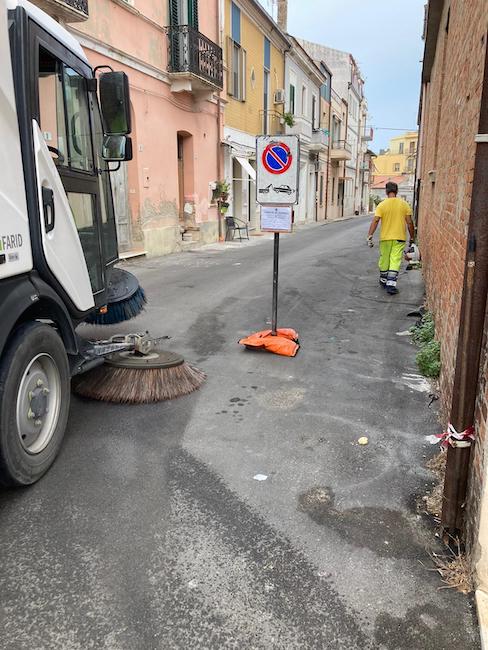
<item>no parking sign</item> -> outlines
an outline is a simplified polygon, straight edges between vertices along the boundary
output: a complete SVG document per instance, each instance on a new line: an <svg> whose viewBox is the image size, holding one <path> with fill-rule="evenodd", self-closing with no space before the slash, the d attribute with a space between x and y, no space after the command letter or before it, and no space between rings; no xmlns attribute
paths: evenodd
<svg viewBox="0 0 488 650"><path fill-rule="evenodd" d="M259 136L256 141L257 179L256 183L257 195L257 202L262 205L292 205L298 203L299 162L300 156L298 136Z"/></svg>

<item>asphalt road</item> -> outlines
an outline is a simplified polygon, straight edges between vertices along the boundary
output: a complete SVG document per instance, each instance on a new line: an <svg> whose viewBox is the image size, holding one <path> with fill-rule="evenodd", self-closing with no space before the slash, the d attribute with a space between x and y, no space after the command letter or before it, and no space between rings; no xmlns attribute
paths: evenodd
<svg viewBox="0 0 488 650"><path fill-rule="evenodd" d="M131 263L151 299L147 311L131 324L131 330L148 328L156 336L171 335L168 345L207 372L208 381L198 393L169 403L132 407L106 405L73 398L69 428L61 454L50 472L34 488L0 493L0 647L4 650L148 650L225 648L439 650L480 647L471 600L461 594L444 589L428 558L435 541L432 527L415 509L415 499L431 485L432 477L424 468L425 456L433 452L422 436L438 431L435 413L428 409L428 389L416 373L413 348L408 337L397 335L413 324L407 313L423 301L419 272L403 273L398 297L387 297L377 285L376 253L365 246L366 220L355 220L312 227L282 238L279 325L297 328L303 348L295 359L246 351L236 343L240 337L265 327L270 317L272 243L267 237L230 249L217 245L199 251ZM360 435L370 438L367 447L356 444Z"/></svg>

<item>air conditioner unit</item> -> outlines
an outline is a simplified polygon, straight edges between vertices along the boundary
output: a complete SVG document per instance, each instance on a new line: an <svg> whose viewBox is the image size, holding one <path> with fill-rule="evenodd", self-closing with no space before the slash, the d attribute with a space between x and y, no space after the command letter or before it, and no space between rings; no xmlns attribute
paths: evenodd
<svg viewBox="0 0 488 650"><path fill-rule="evenodd" d="M274 103L275 105L280 104L284 104L285 102L285 90L283 89L277 89L274 94Z"/></svg>

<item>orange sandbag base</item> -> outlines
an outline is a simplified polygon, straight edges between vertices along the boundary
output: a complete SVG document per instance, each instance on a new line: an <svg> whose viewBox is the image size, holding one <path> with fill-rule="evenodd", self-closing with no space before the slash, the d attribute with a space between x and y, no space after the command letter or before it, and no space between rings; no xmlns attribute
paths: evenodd
<svg viewBox="0 0 488 650"><path fill-rule="evenodd" d="M278 328L277 335L273 336L271 330L260 331L240 340L239 343L245 346L249 349L260 349L284 356L294 357L300 348L298 341L298 335L295 330L288 328Z"/></svg>

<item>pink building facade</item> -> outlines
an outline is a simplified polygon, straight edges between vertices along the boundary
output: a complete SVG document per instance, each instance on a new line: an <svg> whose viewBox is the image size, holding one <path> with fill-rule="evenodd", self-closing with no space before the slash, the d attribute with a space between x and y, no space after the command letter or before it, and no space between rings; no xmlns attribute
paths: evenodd
<svg viewBox="0 0 488 650"><path fill-rule="evenodd" d="M219 23L218 0L96 0L88 3L88 20L71 23L67 27L80 42L93 66L108 66L127 72L131 91L133 160L122 165L120 170L111 175L117 219L120 251L134 252L145 251L150 257L180 250L190 241L212 242L218 239L219 225L217 204L213 199L213 190L221 175L220 149L222 116L220 106L220 91L222 87L222 52L219 46Z"/></svg>

